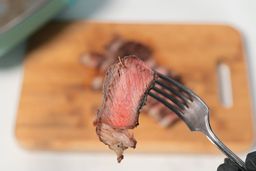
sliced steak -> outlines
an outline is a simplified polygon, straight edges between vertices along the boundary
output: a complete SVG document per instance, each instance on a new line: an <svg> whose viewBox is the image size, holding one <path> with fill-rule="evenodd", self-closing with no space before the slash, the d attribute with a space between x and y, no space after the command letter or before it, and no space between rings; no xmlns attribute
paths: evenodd
<svg viewBox="0 0 256 171"><path fill-rule="evenodd" d="M131 55L135 55L139 57L144 61L148 60L151 56L152 54L152 50L150 48L139 42L133 41L126 41L120 46L116 53L116 56L124 57L125 56Z"/></svg>
<svg viewBox="0 0 256 171"><path fill-rule="evenodd" d="M103 82L103 76L106 72L107 68L115 61L120 59L118 58L123 58L124 56L135 55L139 57L142 60L149 66L155 70L176 80L177 81L181 81L180 77L171 70L169 70L157 64L154 58L154 50L148 45L138 41L132 40L127 40L116 34L111 41L107 43L103 52L91 52L82 54L80 61L85 67L90 68L96 68L95 76L91 82L90 88L96 91L101 90ZM166 128L173 125L178 119L172 111L166 110L164 105L159 104L155 105L156 100L151 97L148 97L148 101L143 109L142 113L148 114L151 117L158 123L162 126Z"/></svg>
<svg viewBox="0 0 256 171"><path fill-rule="evenodd" d="M145 44L142 43L135 40L126 40L122 38L119 36L115 36L106 47L107 56L108 56L111 58L120 56L121 58L125 56L134 55L145 61L151 58L153 53L153 51L150 47Z"/></svg>
<svg viewBox="0 0 256 171"><path fill-rule="evenodd" d="M136 144L136 140L134 139L133 134L128 131L128 129L132 129L138 125L139 112L141 108L145 103L146 99L146 94L152 82L156 78L154 72L140 59L133 55L134 56L127 56L115 62L108 68L104 82L103 89L104 96L103 97L103 102L97 114L97 118L95 122L96 127L96 131L98 135L100 140L107 145L116 152L118 162L122 161L123 155L123 151L129 147L135 148Z"/></svg>

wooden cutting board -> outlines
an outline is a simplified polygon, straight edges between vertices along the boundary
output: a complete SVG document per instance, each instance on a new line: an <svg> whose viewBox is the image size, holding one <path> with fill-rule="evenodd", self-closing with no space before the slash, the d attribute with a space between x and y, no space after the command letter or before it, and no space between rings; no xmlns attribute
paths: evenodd
<svg viewBox="0 0 256 171"><path fill-rule="evenodd" d="M31 149L65 150L100 151L109 151L107 147L98 141L93 123L96 108L100 105L102 93L90 90L89 85L96 72L94 69L88 69L81 65L79 59L82 53L93 51L102 52L106 44L117 34L126 39L139 41L152 47L158 64L170 69L181 75L185 84L192 89L204 99L211 109L211 124L217 135L232 149L236 151L245 151L251 146L253 137L252 124L251 98L248 88L248 77L243 44L239 32L231 27L223 25L188 25L158 24L113 24L76 21L69 23L51 23L35 34L29 42L29 48L25 62L23 86L21 93L16 126L16 136L18 141L23 147ZM136 152L140 151L149 152L218 152L214 146L200 133L191 133L182 121L177 123L172 127L167 129L160 127L152 118L142 113L139 120L141 124L134 130L135 136L138 141ZM223 62L230 68L233 99L233 107L224 107L219 99L218 79L216 70L218 62Z"/></svg>

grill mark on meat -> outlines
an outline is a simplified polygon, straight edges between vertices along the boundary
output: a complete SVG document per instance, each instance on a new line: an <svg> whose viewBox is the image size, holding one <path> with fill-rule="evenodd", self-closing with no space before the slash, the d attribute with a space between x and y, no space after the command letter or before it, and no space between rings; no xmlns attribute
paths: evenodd
<svg viewBox="0 0 256 171"><path fill-rule="evenodd" d="M114 62L107 71L103 87L103 93L104 93L102 105L97 114L97 118L95 122L96 128L96 132L103 143L109 146L109 148L115 151L117 155L118 163L123 159L123 151L129 147L134 148L136 147L136 141L133 136L133 134L129 132L129 129L133 129L139 124L138 119L140 110L146 101L146 96L147 92L155 79L155 74L145 63L135 56L126 56L118 61Z"/></svg>

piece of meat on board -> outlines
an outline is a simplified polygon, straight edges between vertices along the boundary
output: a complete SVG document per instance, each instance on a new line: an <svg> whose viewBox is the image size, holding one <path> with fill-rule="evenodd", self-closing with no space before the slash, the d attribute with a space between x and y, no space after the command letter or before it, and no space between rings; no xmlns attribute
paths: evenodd
<svg viewBox="0 0 256 171"><path fill-rule="evenodd" d="M141 60L135 56L131 55L118 60L115 62L108 68L104 82L103 89L104 96L102 104L97 114L97 118L95 122L96 127L96 131L98 135L100 140L104 143L109 146L109 148L115 151L117 155L118 162L122 161L123 155L123 151L129 147L135 148L136 144L136 140L134 138L132 133L127 129L131 129L137 126L138 124L139 111L145 103L146 99L146 93L150 87L151 84L154 80L155 75L152 69L149 67Z"/></svg>

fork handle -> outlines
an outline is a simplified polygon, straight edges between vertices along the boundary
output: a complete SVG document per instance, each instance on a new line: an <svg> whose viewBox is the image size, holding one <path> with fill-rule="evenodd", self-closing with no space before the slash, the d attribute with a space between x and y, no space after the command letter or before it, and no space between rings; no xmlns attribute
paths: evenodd
<svg viewBox="0 0 256 171"><path fill-rule="evenodd" d="M211 128L210 125L211 124L206 124L206 129L203 131L202 131L212 143L216 145L225 155L239 166L242 170L246 170L245 163L234 153L224 144L219 139L214 133Z"/></svg>

